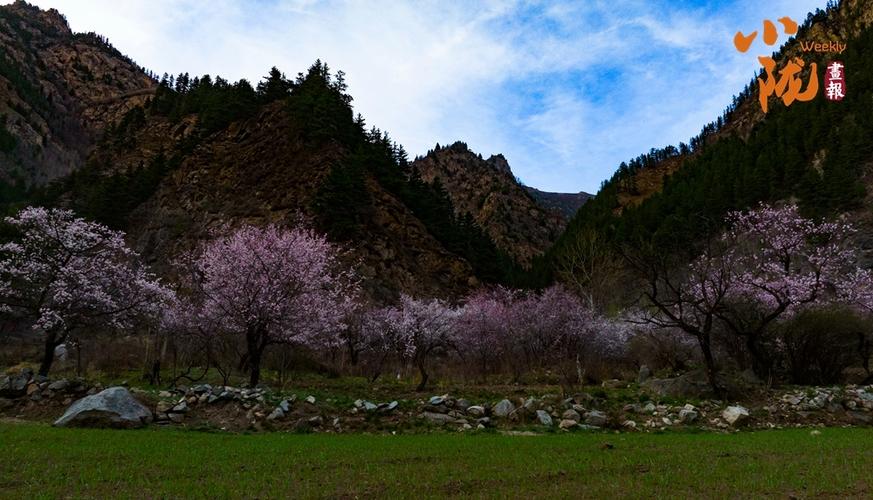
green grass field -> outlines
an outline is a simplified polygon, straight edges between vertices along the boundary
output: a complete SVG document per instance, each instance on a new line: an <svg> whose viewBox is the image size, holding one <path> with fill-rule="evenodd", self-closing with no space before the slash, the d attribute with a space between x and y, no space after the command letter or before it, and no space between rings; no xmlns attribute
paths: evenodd
<svg viewBox="0 0 873 500"><path fill-rule="evenodd" d="M236 497L373 498L470 496L479 497L759 497L870 496L869 479L873 466L873 429L824 429L815 437L807 429L730 434L562 434L526 436L438 434L420 435L307 435L270 433L243 435L155 429L132 431L58 429L36 424L0 423L0 496L7 498L58 497Z"/></svg>

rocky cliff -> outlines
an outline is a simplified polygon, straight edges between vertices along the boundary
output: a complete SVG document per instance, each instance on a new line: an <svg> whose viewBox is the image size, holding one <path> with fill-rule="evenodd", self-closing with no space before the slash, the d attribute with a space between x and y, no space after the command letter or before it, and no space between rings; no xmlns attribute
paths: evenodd
<svg viewBox="0 0 873 500"><path fill-rule="evenodd" d="M438 182L446 190L458 215L470 214L478 225L493 239L497 246L516 259L523 266L529 265L533 258L543 253L557 238L566 222L562 213L542 207L534 198L515 178L506 159L498 154L485 159L468 149L467 145L460 141L449 146L436 149L413 162L412 166L426 183Z"/></svg>
<svg viewBox="0 0 873 500"><path fill-rule="evenodd" d="M43 11L20 0L0 8L0 180L8 182L14 179L28 183L40 184L68 174L81 165L105 127L121 118L132 107L143 104L157 84L143 70L115 49L104 39L94 34L74 34L61 14L54 9Z"/></svg>

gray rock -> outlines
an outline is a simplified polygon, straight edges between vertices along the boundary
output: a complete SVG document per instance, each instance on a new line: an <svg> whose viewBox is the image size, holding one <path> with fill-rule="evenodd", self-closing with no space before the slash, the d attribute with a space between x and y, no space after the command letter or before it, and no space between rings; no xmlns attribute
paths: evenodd
<svg viewBox="0 0 873 500"><path fill-rule="evenodd" d="M699 414L692 405L687 405L680 410L678 415L680 421L684 424L690 424L694 422L699 418Z"/></svg>
<svg viewBox="0 0 873 500"><path fill-rule="evenodd" d="M573 409L569 409L562 413L562 420L572 420L578 423L581 419L580 413Z"/></svg>
<svg viewBox="0 0 873 500"><path fill-rule="evenodd" d="M291 404L289 400L285 399L279 403L278 408L282 410L284 414L285 413L288 413L290 410L290 406Z"/></svg>
<svg viewBox="0 0 873 500"><path fill-rule="evenodd" d="M493 406L492 413L495 417L504 418L508 416L512 412L515 410L515 406L507 399L503 399Z"/></svg>
<svg viewBox="0 0 873 500"><path fill-rule="evenodd" d="M308 419L308 421L307 421L311 426L316 427L323 425L323 417L319 415L317 415Z"/></svg>
<svg viewBox="0 0 873 500"><path fill-rule="evenodd" d="M606 424L608 419L606 414L597 410L593 410L586 413L584 417L585 419L585 424L598 427L602 426Z"/></svg>
<svg viewBox="0 0 873 500"><path fill-rule="evenodd" d="M547 412L543 410L537 410L536 413L537 418L540 423L541 424L548 427L552 427L553 423L551 416Z"/></svg>
<svg viewBox="0 0 873 500"><path fill-rule="evenodd" d="M389 403L381 403L378 407L378 412L383 413L389 413L395 410L399 405L398 401L394 400Z"/></svg>
<svg viewBox="0 0 873 500"><path fill-rule="evenodd" d="M474 417L480 417L485 415L485 408L482 406L474 405L470 406L466 409L466 413Z"/></svg>
<svg viewBox="0 0 873 500"><path fill-rule="evenodd" d="M48 384L47 388L52 391L58 391L58 392L67 390L71 386L70 382L66 379L60 379Z"/></svg>
<svg viewBox="0 0 873 500"><path fill-rule="evenodd" d="M615 389L625 387L626 384L622 381L617 379L610 379L602 382L601 386L604 388Z"/></svg>
<svg viewBox="0 0 873 500"><path fill-rule="evenodd" d="M368 412L370 412L374 411L378 409L378 405L373 403L369 401L364 401L362 405L362 409Z"/></svg>
<svg viewBox="0 0 873 500"><path fill-rule="evenodd" d="M559 428L561 429L568 430L574 428L578 426L578 422L574 420L568 419L562 419L559 424Z"/></svg>
<svg viewBox="0 0 873 500"><path fill-rule="evenodd" d="M267 417L267 421L272 421L284 418L284 417L286 413L281 407L276 407Z"/></svg>
<svg viewBox="0 0 873 500"><path fill-rule="evenodd" d="M186 401L182 401L177 404L171 408L170 413L186 413L189 409L188 405Z"/></svg>
<svg viewBox="0 0 873 500"><path fill-rule="evenodd" d="M316 399L314 396L310 395L305 398L305 402L309 403L314 405L316 403Z"/></svg>
<svg viewBox="0 0 873 500"><path fill-rule="evenodd" d="M430 422L430 423L438 425L443 425L451 423L455 423L459 420L455 418L446 414L430 412L424 412L419 415Z"/></svg>
<svg viewBox="0 0 873 500"><path fill-rule="evenodd" d="M201 385L196 385L190 388L189 392L196 394L203 394L212 392L212 386L209 384L199 384Z"/></svg>
<svg viewBox="0 0 873 500"><path fill-rule="evenodd" d="M29 368L26 368L14 374L0 378L0 397L11 398L21 397L27 394L27 390L28 384L33 375L33 371Z"/></svg>
<svg viewBox="0 0 873 500"><path fill-rule="evenodd" d="M460 410L462 411L466 411L472 404L469 400L463 399L458 399L455 404L455 408Z"/></svg>
<svg viewBox="0 0 873 500"><path fill-rule="evenodd" d="M743 425L748 422L750 416L748 410L741 406L729 406L722 411L722 418L730 425L736 427Z"/></svg>
<svg viewBox="0 0 873 500"><path fill-rule="evenodd" d="M167 418L174 423L178 424L183 422L184 420L184 414L178 413L169 413L168 415L167 413Z"/></svg>
<svg viewBox="0 0 873 500"><path fill-rule="evenodd" d="M651 371L647 365L642 365L640 368L637 379L637 383L641 384L648 380L652 375Z"/></svg>
<svg viewBox="0 0 873 500"><path fill-rule="evenodd" d="M446 399L444 396L434 396L429 399L428 403L435 406L440 405L444 403Z"/></svg>
<svg viewBox="0 0 873 500"><path fill-rule="evenodd" d="M537 405L537 401L534 397L530 397L524 401L523 406L524 410L528 411L529 412L533 412L535 409Z"/></svg>
<svg viewBox="0 0 873 500"><path fill-rule="evenodd" d="M122 387L111 387L97 394L83 398L73 403L66 411L53 425L61 427L68 426L132 428L140 427L152 421L153 416L150 410L135 400L128 390Z"/></svg>

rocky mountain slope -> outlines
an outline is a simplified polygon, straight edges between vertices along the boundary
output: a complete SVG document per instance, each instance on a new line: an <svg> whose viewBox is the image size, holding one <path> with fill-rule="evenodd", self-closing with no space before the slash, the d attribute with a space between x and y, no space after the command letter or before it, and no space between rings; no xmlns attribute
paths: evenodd
<svg viewBox="0 0 873 500"><path fill-rule="evenodd" d="M137 146L112 157L132 165L161 148L180 159L179 165L167 176L153 196L135 210L131 218L130 231L135 246L160 267L171 257L191 248L197 241L208 236L208 231L226 224L232 226L240 224L293 223L300 217L314 217L313 205L316 195L334 166L349 154L341 145L332 144L314 148L302 138L284 102L276 102L265 107L249 119L231 124L227 129L205 138L190 153L180 152L187 127L183 124L172 127L164 119L151 121L136 134ZM365 192L357 194L369 198L369 216L363 222L362 237L340 241L348 251L348 260L356 266L370 292L378 298L386 298L399 291L418 294L445 295L459 293L478 283L468 262L445 249L411 211L374 178L365 180ZM155 141L166 133L178 139L175 143Z"/></svg>
<svg viewBox="0 0 873 500"><path fill-rule="evenodd" d="M800 78L807 83L813 61L818 66L816 78L822 88L824 69L830 61L839 60L845 65L848 93L842 102L827 101L821 88L812 100L786 106L773 95L766 116L759 107L759 84L755 80L740 92L721 117L709 124L689 143L652 151L622 165L592 200L582 208L548 255L553 264L572 251L572 243L582 232L594 230L616 244L636 246L645 241L659 248L691 248L717 230L728 211L748 208L762 202L796 201L807 216L831 217L846 213L860 229L856 240L873 263L873 220L869 209L873 159L873 144L869 140L873 125L869 111L873 85L873 0L844 0L810 14L794 37L788 40L773 57L780 68L797 56L806 62ZM838 41L847 46L842 54L803 52L800 43Z"/></svg>
<svg viewBox="0 0 873 500"><path fill-rule="evenodd" d="M560 193L543 191L525 185L525 189L535 201L543 207L560 213L564 218L568 220L573 218L580 207L594 195L585 192L571 193Z"/></svg>
<svg viewBox="0 0 873 500"><path fill-rule="evenodd" d="M426 183L438 182L446 190L458 215L470 214L478 225L492 238L499 248L510 255L523 265L528 265L534 257L542 254L556 240L566 221L561 213L543 207L515 178L506 159L501 155L495 155L485 159L468 149L467 145L460 141L446 147L439 147L413 162L412 166Z"/></svg>
<svg viewBox="0 0 873 500"><path fill-rule="evenodd" d="M695 158L700 149L714 144L725 138L738 137L745 141L749 139L755 126L763 121L766 116L759 106L757 81L752 80L747 89L736 96L723 115L713 122L704 126L700 134L691 140L697 142L698 151L679 151L651 161L643 168L635 169L630 178L618 183L614 211L619 214L625 207L638 205L661 190L665 179L680 169L685 161ZM799 40L810 41L826 44L830 42L844 42L859 35L873 24L873 7L868 0L842 0L835 7L810 13L799 33L779 49L776 57L777 67L781 68L789 61L797 57L810 59L809 54L802 50ZM775 96L771 96L771 107L782 105ZM824 91L820 90L819 99ZM820 76L823 68L819 68Z"/></svg>
<svg viewBox="0 0 873 500"><path fill-rule="evenodd" d="M132 107L143 104L157 83L135 64L112 47L105 39L93 34L74 34L61 14L54 9L43 11L20 0L0 8L0 180L8 183L14 179L30 184L40 184L68 174L81 165L106 126L118 120Z"/></svg>

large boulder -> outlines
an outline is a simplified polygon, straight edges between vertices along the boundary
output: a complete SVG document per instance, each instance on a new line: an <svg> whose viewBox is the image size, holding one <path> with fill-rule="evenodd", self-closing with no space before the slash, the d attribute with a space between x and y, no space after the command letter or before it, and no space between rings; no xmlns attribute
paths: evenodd
<svg viewBox="0 0 873 500"><path fill-rule="evenodd" d="M152 421L153 417L152 412L136 400L125 387L112 387L93 395L87 396L73 403L66 411L53 425L58 426L132 428L140 427Z"/></svg>
<svg viewBox="0 0 873 500"><path fill-rule="evenodd" d="M713 391L704 374L697 371L686 373L678 377L662 379L654 378L650 378L643 383L642 387L649 392L661 397L668 397L680 399L692 398L695 399L701 399L708 398L713 396Z"/></svg>
<svg viewBox="0 0 873 500"><path fill-rule="evenodd" d="M515 406L507 399L503 399L497 403L492 407L492 414L496 417L502 418L506 417L515 410Z"/></svg>

